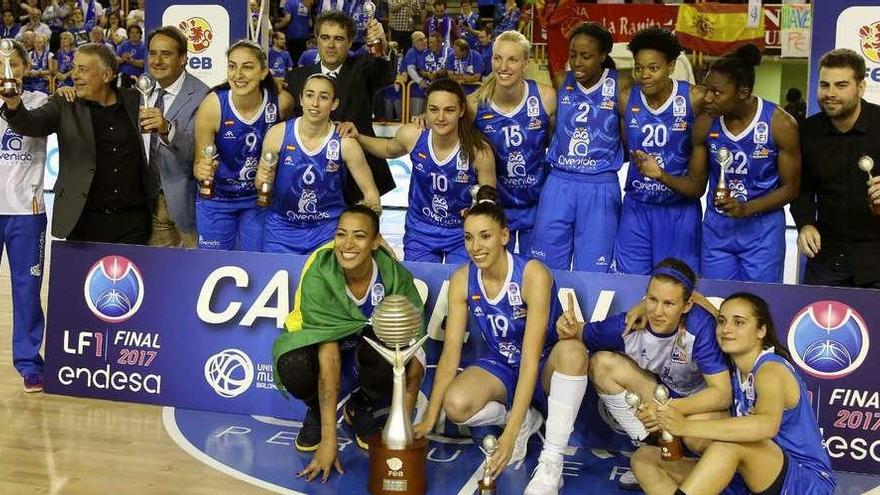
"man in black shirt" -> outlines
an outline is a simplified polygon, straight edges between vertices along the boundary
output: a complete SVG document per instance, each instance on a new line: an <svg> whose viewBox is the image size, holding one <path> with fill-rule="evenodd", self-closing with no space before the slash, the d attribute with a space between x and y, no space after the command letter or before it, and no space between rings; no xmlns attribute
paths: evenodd
<svg viewBox="0 0 880 495"><path fill-rule="evenodd" d="M805 284L880 288L880 215L873 215L868 199L869 187L867 174L858 168L859 159L865 155L880 163L880 107L862 99L865 89L865 62L861 56L849 49L837 49L825 54L820 60L819 81L817 96L822 111L806 119L800 127L802 152L802 184L800 196L792 206L792 212L799 231L797 242L799 250L809 258L804 279ZM874 180L871 191L880 201L880 182Z"/></svg>
<svg viewBox="0 0 880 495"><path fill-rule="evenodd" d="M148 166L138 121L139 94L133 90L113 88L117 70L116 58L110 49L103 45L87 44L78 48L74 56L72 75L77 98L73 103L56 94L42 107L30 111L20 104L20 96L4 97L3 116L14 131L29 136L45 136L57 132L61 164L55 188L56 197L53 212L52 235L71 240L146 244L150 235L151 209L158 190L158 175Z"/></svg>

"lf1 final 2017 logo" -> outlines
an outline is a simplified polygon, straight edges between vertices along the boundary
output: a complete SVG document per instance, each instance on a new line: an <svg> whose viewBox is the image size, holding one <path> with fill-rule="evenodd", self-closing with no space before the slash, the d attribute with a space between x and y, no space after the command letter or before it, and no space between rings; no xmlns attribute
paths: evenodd
<svg viewBox="0 0 880 495"><path fill-rule="evenodd" d="M148 373L161 348L160 337L158 333L96 325L96 329L82 330L63 329L63 352L80 358L59 368L58 379L62 385L87 388L157 394L161 393L161 375ZM83 286L85 303L95 317L106 324L117 325L127 321L137 313L143 303L145 291L144 280L140 270L131 260L121 256L111 255L97 260L88 271Z"/></svg>

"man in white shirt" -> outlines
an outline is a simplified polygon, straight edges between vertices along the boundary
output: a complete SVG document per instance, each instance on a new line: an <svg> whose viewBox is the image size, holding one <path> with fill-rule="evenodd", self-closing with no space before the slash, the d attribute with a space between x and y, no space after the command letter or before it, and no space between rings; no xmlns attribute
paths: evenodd
<svg viewBox="0 0 880 495"><path fill-rule="evenodd" d="M40 298L44 257L45 238L47 221L43 196L43 175L46 157L46 139L22 136L12 131L5 120L0 119L0 186L3 192L0 196L0 256L6 247L11 274L13 306L13 334L12 351L14 366L22 377L25 392L40 392L43 388L43 359L39 354L44 332L44 318ZM9 60L15 78L21 88L23 74L30 64L25 49L21 43L15 41L15 49ZM21 97L22 104L30 110L46 103L47 95L39 92L24 91ZM5 58L0 54L0 64L5 64Z"/></svg>

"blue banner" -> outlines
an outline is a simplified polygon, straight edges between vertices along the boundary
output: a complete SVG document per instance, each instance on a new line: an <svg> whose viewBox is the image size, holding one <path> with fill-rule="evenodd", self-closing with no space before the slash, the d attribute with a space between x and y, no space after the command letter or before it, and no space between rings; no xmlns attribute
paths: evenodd
<svg viewBox="0 0 880 495"><path fill-rule="evenodd" d="M271 346L292 306L292 299L305 257L291 255L191 250L55 241L52 251L46 344L46 391L58 394L165 405L202 410L301 419L305 411L301 403L286 399L274 389ZM835 469L876 474L880 460L880 393L878 387L880 360L870 346L870 330L880 324L880 292L869 290L704 281L698 287L709 296L721 297L746 289L769 300L780 337L786 341L807 382ZM648 277L554 272L560 290L573 289L584 317L592 321L627 309L642 297ZM447 289L452 267L425 263L406 263L426 295L426 319L431 338L426 347L429 366L437 362L442 345ZM631 450L630 444L590 390L575 428L572 444ZM464 362L478 352L483 339L470 338L465 346ZM429 395L434 370L430 369L422 390Z"/></svg>

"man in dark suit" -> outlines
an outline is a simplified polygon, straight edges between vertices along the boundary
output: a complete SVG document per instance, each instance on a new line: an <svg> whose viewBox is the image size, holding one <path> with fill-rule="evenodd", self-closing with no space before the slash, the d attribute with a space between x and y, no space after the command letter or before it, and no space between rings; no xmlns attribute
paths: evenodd
<svg viewBox="0 0 880 495"><path fill-rule="evenodd" d="M194 138L194 113L210 89L196 77L186 72L187 40L181 31L173 26L164 26L153 31L147 36L149 75L158 83L152 94L148 94L141 110L141 125L147 133L143 134L150 167L158 170L161 186L153 210L150 245L196 247L197 243L195 215L196 182L193 176Z"/></svg>
<svg viewBox="0 0 880 495"><path fill-rule="evenodd" d="M330 10L319 15L315 22L320 62L313 65L300 67L290 72L287 79L288 89L294 96L297 102L296 115L302 115L299 99L305 80L313 74L321 73L335 78L339 105L330 117L335 121L352 121L362 135L374 136L372 124L372 102L379 89L394 83L396 65L390 59L384 32L380 23L374 19L368 23L366 37L368 54L349 57L348 53L356 32L356 24L348 15L340 11ZM377 187L381 195L396 187L386 160L367 155L367 160ZM345 198L351 203L363 198L350 174L346 182ZM369 45L379 43L382 55L375 56L369 53Z"/></svg>
<svg viewBox="0 0 880 495"><path fill-rule="evenodd" d="M57 132L61 164L55 187L55 202L53 212L52 235L70 240L146 244L150 235L151 209L158 190L158 175L148 166L138 120L139 94L133 90L113 88L117 70L116 58L110 49L102 45L87 44L77 48L73 63L73 80L77 98L71 103L56 93L44 106L30 110L21 105L20 96L4 97L3 116L14 131L27 136L45 136Z"/></svg>

